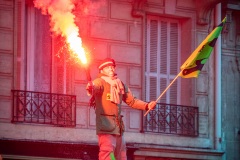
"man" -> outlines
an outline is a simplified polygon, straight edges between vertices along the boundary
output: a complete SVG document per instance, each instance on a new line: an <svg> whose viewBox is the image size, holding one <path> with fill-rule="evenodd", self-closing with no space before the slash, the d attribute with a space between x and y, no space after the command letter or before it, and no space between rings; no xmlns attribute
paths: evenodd
<svg viewBox="0 0 240 160"><path fill-rule="evenodd" d="M135 98L128 87L119 79L115 73L115 69L116 65L114 59L107 58L102 61L98 67L99 71L98 77L92 82L88 83L87 87L88 95L92 95L94 98L95 107L96 111L96 132L98 136L100 150L99 151L99 160L110 160L113 153L117 160L127 160L126 151L126 146L123 135L124 129L124 125L122 120L121 109L121 104L123 100L127 105L133 108L143 110L153 109L156 105L155 101L148 103Z"/></svg>

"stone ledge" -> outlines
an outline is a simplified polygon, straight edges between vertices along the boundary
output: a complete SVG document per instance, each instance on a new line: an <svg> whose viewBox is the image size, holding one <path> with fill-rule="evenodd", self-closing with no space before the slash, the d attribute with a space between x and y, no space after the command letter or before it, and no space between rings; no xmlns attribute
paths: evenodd
<svg viewBox="0 0 240 160"><path fill-rule="evenodd" d="M190 159L209 160L222 160L224 152L212 149L194 148L182 148L176 147L151 145L137 144L133 144L132 147L137 148L136 152L134 154L135 157L147 157L170 158Z"/></svg>

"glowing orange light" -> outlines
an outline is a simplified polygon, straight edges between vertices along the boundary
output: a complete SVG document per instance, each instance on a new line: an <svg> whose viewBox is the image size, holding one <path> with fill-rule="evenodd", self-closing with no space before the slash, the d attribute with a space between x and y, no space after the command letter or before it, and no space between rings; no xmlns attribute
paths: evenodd
<svg viewBox="0 0 240 160"><path fill-rule="evenodd" d="M77 55L77 59L78 57L82 63L85 64L87 63L87 60L84 48L82 46L82 41L80 37L79 37L77 32L72 31L71 33L67 35L67 41L71 50Z"/></svg>
<svg viewBox="0 0 240 160"><path fill-rule="evenodd" d="M73 57L77 56L76 58L80 60L82 64L87 64L87 58L83 47L82 46L82 41L79 35L79 31L78 27L75 23L75 16L72 12L75 6L75 1L77 4L77 1L67 0L51 1L53 0L34 0L34 6L37 8L41 9L43 14L49 14L50 16L50 23L51 29L56 35L60 35L65 38L66 38L69 49L74 53Z"/></svg>

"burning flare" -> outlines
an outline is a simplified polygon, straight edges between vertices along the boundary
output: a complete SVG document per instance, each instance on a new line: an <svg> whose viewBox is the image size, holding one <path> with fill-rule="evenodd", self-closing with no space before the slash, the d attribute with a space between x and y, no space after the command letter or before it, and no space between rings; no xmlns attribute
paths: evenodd
<svg viewBox="0 0 240 160"><path fill-rule="evenodd" d="M87 62L86 54L82 45L82 41L79 35L79 30L77 26L74 21L75 16L72 12L75 6L72 1L73 0L34 0L34 6L42 11L42 14L49 14L50 16L50 25L53 32L66 38L69 47L72 52L77 55L77 56L83 64L86 64Z"/></svg>
<svg viewBox="0 0 240 160"><path fill-rule="evenodd" d="M67 37L67 43L68 43L71 50L75 53L76 53L77 57L80 59L83 64L86 64L87 63L87 59L86 57L84 48L82 46L82 41L80 37L78 36L78 32L74 32L70 33Z"/></svg>

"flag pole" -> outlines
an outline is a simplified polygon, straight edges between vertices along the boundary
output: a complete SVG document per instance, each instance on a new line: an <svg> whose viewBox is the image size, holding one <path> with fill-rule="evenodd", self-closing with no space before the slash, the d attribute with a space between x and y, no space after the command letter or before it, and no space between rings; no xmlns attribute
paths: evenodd
<svg viewBox="0 0 240 160"><path fill-rule="evenodd" d="M179 73L172 81L168 86L161 94L157 99L155 102L157 103L164 94L176 80L180 75L182 71L179 72ZM144 115L145 116L153 109L149 109Z"/></svg>

